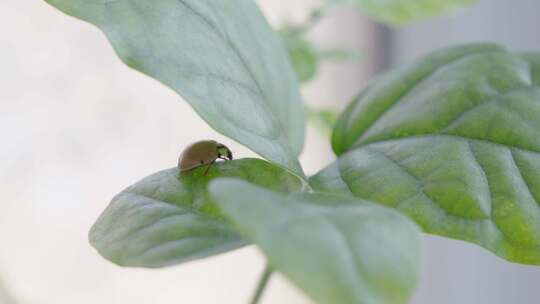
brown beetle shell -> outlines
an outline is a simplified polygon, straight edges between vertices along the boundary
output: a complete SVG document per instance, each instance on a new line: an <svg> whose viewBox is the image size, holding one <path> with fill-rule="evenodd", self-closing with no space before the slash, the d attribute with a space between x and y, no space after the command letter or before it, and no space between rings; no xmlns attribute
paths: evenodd
<svg viewBox="0 0 540 304"><path fill-rule="evenodd" d="M186 148L180 156L178 166L181 171L189 170L200 166L209 165L215 161L218 157L218 143L214 141L210 140L205 140L194 143Z"/></svg>
<svg viewBox="0 0 540 304"><path fill-rule="evenodd" d="M178 167L181 171L187 171L201 166L208 165L205 175L208 171L208 168L219 158L225 160L232 160L233 156L230 150L224 145L212 140L206 140L197 142L187 147L179 158Z"/></svg>

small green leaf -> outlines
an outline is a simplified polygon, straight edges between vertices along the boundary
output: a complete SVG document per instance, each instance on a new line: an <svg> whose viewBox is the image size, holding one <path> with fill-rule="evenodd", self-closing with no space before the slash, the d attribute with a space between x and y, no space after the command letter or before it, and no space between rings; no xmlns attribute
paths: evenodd
<svg viewBox="0 0 540 304"><path fill-rule="evenodd" d="M326 0L330 2L345 3L356 5L361 8L363 12L375 19L391 25L402 25L423 19L440 15L471 4L476 0Z"/></svg>
<svg viewBox="0 0 540 304"><path fill-rule="evenodd" d="M330 110L318 110L307 108L308 117L308 121L325 137L330 138L331 134L332 134L332 130L339 116L337 112Z"/></svg>
<svg viewBox="0 0 540 304"><path fill-rule="evenodd" d="M301 180L284 170L265 161L256 159L241 159L232 161L215 163L210 169L207 175L203 175L205 167L181 173L175 168L162 171L145 178L116 196L91 229L89 236L91 244L107 259L121 266L150 267L162 267L205 257L237 248L246 244L223 218L220 211L210 198L207 189L208 182L217 177L232 177L244 179L272 190L285 193L301 190L304 185Z"/></svg>
<svg viewBox="0 0 540 304"><path fill-rule="evenodd" d="M301 83L307 82L315 76L319 65L319 60L316 48L310 41L302 37L302 33L295 31L294 28L285 28L278 32L282 39L287 50L289 57L297 76Z"/></svg>
<svg viewBox="0 0 540 304"><path fill-rule="evenodd" d="M95 24L104 31L120 58L131 67L153 77L171 88L184 97L202 118L206 120L213 128L247 146L264 157L287 168L303 177L303 173L297 159L303 147L305 121L297 81L282 45L252 0L232 0L222 1L200 0L132 0L128 1L100 0L46 0L47 2L68 14Z"/></svg>
<svg viewBox="0 0 540 304"><path fill-rule="evenodd" d="M352 304L369 303L392 304L407 303L417 284L420 261L420 231L413 222L391 209L349 197L330 194L314 194L300 193L284 196L238 180L221 179L210 183L210 193L223 210L224 214L234 222L242 235L259 246L267 257L272 267L283 273L295 284L319 304Z"/></svg>
<svg viewBox="0 0 540 304"><path fill-rule="evenodd" d="M305 27L299 26L288 25L279 30L278 32L288 52L289 58L295 71L297 76L301 83L306 83L313 79L317 73L320 65L322 61L344 61L357 59L359 57L357 53L345 48L322 48L317 46L311 41L305 37Z"/></svg>
<svg viewBox="0 0 540 304"><path fill-rule="evenodd" d="M476 44L456 47L438 51L376 80L348 107L339 120L333 133L333 147L337 154L343 154L337 161L309 180L313 188L320 191L344 193L397 208L415 219L426 232L476 243L511 261L540 265L540 104L540 56L535 54L519 55L513 54L497 46Z"/></svg>

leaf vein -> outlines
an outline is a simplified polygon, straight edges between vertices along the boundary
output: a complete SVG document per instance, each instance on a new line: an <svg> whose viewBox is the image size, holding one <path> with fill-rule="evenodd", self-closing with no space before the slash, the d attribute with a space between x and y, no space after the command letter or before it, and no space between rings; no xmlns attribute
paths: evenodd
<svg viewBox="0 0 540 304"><path fill-rule="evenodd" d="M512 162L520 178L523 182L526 187L527 191L527 192L530 196L535 202L537 206L540 206L539 200L535 197L531 190L530 191L531 188L527 180L523 174L521 168L518 164L515 157L514 152L512 149L507 149L509 150Z"/></svg>

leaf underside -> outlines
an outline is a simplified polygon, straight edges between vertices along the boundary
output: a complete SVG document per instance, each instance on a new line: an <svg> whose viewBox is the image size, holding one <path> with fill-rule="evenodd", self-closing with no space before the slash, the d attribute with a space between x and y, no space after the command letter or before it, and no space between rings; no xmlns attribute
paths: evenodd
<svg viewBox="0 0 540 304"><path fill-rule="evenodd" d="M392 304L407 303L416 286L419 272L420 258L420 231L414 223L394 210L350 197L330 194L316 194L300 193L284 196L241 181L228 179L220 179L210 183L210 191L213 197L244 237L258 245L267 257L272 267L286 275L291 281L306 292L316 303L325 304L372 304Z"/></svg>
<svg viewBox="0 0 540 304"><path fill-rule="evenodd" d="M333 133L333 146L340 159L310 179L310 183L316 190L347 194L381 203L398 209L417 221L426 232L476 243L511 261L530 264L540 264L540 58L538 54L514 54L494 45L477 44L455 47L436 52L376 80L352 103L339 120Z"/></svg>

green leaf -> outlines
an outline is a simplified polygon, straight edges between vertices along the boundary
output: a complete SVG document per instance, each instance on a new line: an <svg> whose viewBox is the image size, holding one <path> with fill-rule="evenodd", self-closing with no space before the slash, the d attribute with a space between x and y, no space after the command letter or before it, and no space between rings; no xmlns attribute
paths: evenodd
<svg viewBox="0 0 540 304"><path fill-rule="evenodd" d="M305 25L287 25L282 28L278 32L287 50L291 62L297 76L301 83L306 83L313 79L317 73L321 62L324 61L341 61L354 60L359 57L357 53L345 48L322 48L317 46L310 40L305 38L306 32L310 27L313 21L307 20Z"/></svg>
<svg viewBox="0 0 540 304"><path fill-rule="evenodd" d="M234 222L242 235L259 246L267 257L271 266L284 274L314 300L321 304L348 304L371 303L390 304L407 303L417 284L420 260L420 237L419 230L415 224L397 212L371 203L348 197L330 194L315 194L301 193L285 196L254 186L242 181L229 179L221 179L210 183L210 193L220 206L225 214Z"/></svg>
<svg viewBox="0 0 540 304"><path fill-rule="evenodd" d="M125 0L121 1L105 0L46 0L47 2L68 14L95 24L104 31L120 58L128 65L162 82L184 97L202 118L218 131L247 146L264 157L285 167L302 176L302 170L297 159L303 147L304 135L304 112L299 96L298 84L284 48L252 0L211 1L207 0Z"/></svg>
<svg viewBox="0 0 540 304"><path fill-rule="evenodd" d="M297 76L301 83L307 82L315 76L319 65L319 60L316 48L310 41L302 37L302 33L297 31L293 28L284 28L278 32L282 39L287 50L289 57Z"/></svg>
<svg viewBox="0 0 540 304"><path fill-rule="evenodd" d="M517 55L497 46L477 44L456 47L438 51L376 80L348 107L339 120L334 131L333 144L337 154L347 153L310 180L312 187L321 191L344 193L395 207L415 219L426 232L476 243L511 261L540 265L540 55Z"/></svg>
<svg viewBox="0 0 540 304"><path fill-rule="evenodd" d="M458 8L472 4L476 0L326 0L330 2L345 3L356 5L364 12L371 17L379 21L392 25L402 25L430 17L441 15L445 13L450 12Z"/></svg>
<svg viewBox="0 0 540 304"><path fill-rule="evenodd" d="M232 161L215 163L210 169L207 175L203 175L205 167L181 173L175 168L162 171L145 178L116 196L91 229L89 236L91 244L107 259L121 266L152 267L162 267L205 257L237 248L245 244L235 231L225 220L207 192L207 183L217 177L232 177L244 179L277 192L285 192L300 191L304 185L301 180L284 170L263 160L253 159L241 159Z"/></svg>
<svg viewBox="0 0 540 304"><path fill-rule="evenodd" d="M337 112L330 110L318 110L306 108L308 115L308 121L325 137L330 138L333 128L337 120L338 116L339 116Z"/></svg>

